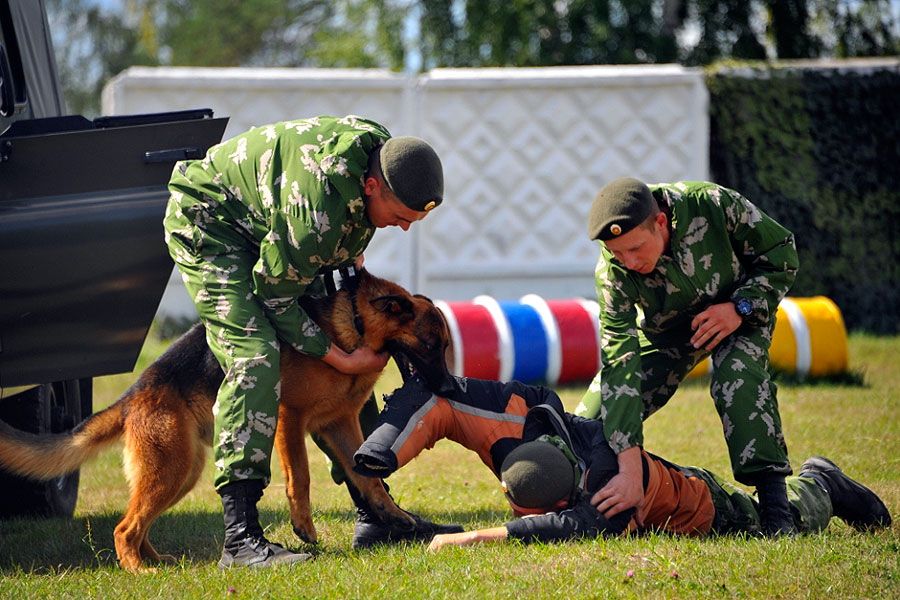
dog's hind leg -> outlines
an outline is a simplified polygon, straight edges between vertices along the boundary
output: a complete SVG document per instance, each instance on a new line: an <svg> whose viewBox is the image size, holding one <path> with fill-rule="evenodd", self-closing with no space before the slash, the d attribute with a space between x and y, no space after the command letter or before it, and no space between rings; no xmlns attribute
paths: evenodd
<svg viewBox="0 0 900 600"><path fill-rule="evenodd" d="M191 469L181 489L175 498L163 511L175 505L179 501L189 492L193 489L203 471L206 460L206 449L204 445L199 442L195 444L196 448ZM169 554L159 554L152 545L149 540L149 529L145 533L140 548L141 554L144 561L148 561L167 564L178 564L178 558Z"/></svg>
<svg viewBox="0 0 900 600"><path fill-rule="evenodd" d="M187 485L194 473L196 460L189 435L180 429L179 424L169 421L163 426L149 426L143 428L130 422L126 427L125 448L125 470L131 489L131 495L124 517L114 530L116 552L122 567L130 571L146 570L145 560L162 560L160 556L153 548L148 539L150 528L158 516L175 503L190 489ZM160 421L168 415L160 415Z"/></svg>
<svg viewBox="0 0 900 600"><path fill-rule="evenodd" d="M282 404L280 408L278 424L275 436L275 446L278 452L284 474L293 530L300 539L308 543L317 543L317 532L312 520L310 502L310 481L308 457L305 440L306 432L300 412L289 408Z"/></svg>
<svg viewBox="0 0 900 600"><path fill-rule="evenodd" d="M339 419L326 426L318 432L332 450L335 456L339 461L346 475L368 501L370 507L384 523L407 529L416 523L406 512L399 508L386 491L380 479L361 476L354 472L352 457L362 444L363 438L357 415L353 414Z"/></svg>

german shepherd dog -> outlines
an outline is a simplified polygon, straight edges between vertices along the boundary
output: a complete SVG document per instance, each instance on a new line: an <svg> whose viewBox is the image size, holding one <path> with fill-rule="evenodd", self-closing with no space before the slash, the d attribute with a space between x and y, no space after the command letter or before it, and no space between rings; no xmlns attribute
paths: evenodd
<svg viewBox="0 0 900 600"><path fill-rule="evenodd" d="M193 488L201 474L213 436L212 408L224 373L205 341L205 329L197 323L160 356L114 404L88 418L70 433L38 436L17 430L0 421L0 465L12 472L37 479L54 478L73 471L107 445L124 437L124 467L131 493L125 515L114 531L116 553L122 567L129 570L145 569L145 561L172 562L174 557L158 555L147 537L154 520ZM317 535L311 516L309 493L310 482L305 434L316 433L329 445L349 478L383 522L406 529L413 526L413 520L393 502L379 479L360 476L353 471L353 455L364 440L357 417L380 374L344 375L318 359L300 354L283 344L281 359L281 394L275 440L285 477L291 520L295 533L305 542L316 543ZM354 285L320 299L302 299L302 306L337 345L348 352L364 345L378 351L389 351L405 376L415 372L438 391L450 380L446 359L450 337L443 315L427 297L412 294L393 283L359 270Z"/></svg>

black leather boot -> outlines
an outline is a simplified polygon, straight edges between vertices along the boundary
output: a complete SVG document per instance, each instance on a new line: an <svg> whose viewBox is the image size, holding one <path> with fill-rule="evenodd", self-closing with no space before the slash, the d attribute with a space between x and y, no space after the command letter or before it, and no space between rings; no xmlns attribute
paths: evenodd
<svg viewBox="0 0 900 600"><path fill-rule="evenodd" d="M850 478L834 463L825 457L814 456L802 464L799 475L812 478L827 492L832 502L833 514L858 530L863 531L876 528L888 527L893 523L888 510L883 502L873 491Z"/></svg>
<svg viewBox="0 0 900 600"><path fill-rule="evenodd" d="M246 480L228 484L217 490L222 499L224 512L225 536L223 551L218 566L222 569L234 566L242 566L254 568L263 568L278 564L289 564L311 559L312 555L304 553L294 553L266 539L263 534L256 505L262 496L263 484L262 480Z"/></svg>
<svg viewBox="0 0 900 600"><path fill-rule="evenodd" d="M773 537L796 534L797 530L787 497L785 477L780 475L774 475L758 483L757 488L757 494L759 503L762 534L767 537Z"/></svg>
<svg viewBox="0 0 900 600"><path fill-rule="evenodd" d="M463 532L463 528L457 524L444 525L433 523L407 511L403 511L415 520L415 525L405 529L387 524L379 519L357 488L347 481L346 485L357 510L357 519L355 524L352 545L353 549L361 549L370 547L380 544L387 544L405 541L429 541L438 534ZM387 491L387 484L384 484Z"/></svg>

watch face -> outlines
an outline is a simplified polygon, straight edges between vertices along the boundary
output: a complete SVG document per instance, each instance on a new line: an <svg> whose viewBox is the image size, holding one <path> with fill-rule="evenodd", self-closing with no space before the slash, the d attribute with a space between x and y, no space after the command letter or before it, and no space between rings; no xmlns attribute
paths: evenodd
<svg viewBox="0 0 900 600"><path fill-rule="evenodd" d="M736 312L741 316L747 316L751 314L753 309L752 304L748 299L744 298L740 298L735 301Z"/></svg>

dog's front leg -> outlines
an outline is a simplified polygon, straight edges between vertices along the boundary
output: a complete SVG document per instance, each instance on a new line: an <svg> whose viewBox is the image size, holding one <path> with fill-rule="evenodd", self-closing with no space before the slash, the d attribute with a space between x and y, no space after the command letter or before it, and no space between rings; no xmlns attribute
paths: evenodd
<svg viewBox="0 0 900 600"><path fill-rule="evenodd" d="M308 543L317 543L317 533L312 520L310 502L310 480L308 458L305 440L305 424L299 411L293 410L281 404L279 414L279 420L275 436L275 445L279 455L286 482L286 493L289 504L293 530L300 539Z"/></svg>
<svg viewBox="0 0 900 600"><path fill-rule="evenodd" d="M376 515L386 524L404 529L409 529L415 525L415 520L399 507L388 494L380 479L361 476L354 472L352 457L362 444L363 438L357 415L351 415L333 422L318 433L332 450L334 455L340 463L346 475L362 494Z"/></svg>

